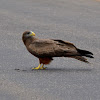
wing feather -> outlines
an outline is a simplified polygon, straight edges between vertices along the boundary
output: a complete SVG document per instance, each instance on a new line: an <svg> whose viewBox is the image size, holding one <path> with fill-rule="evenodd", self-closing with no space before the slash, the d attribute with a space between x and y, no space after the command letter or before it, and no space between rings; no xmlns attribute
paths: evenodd
<svg viewBox="0 0 100 100"><path fill-rule="evenodd" d="M68 56L77 54L77 52L76 48L73 44L60 40L45 39L40 39L33 41L29 46L28 48L29 52L38 57L59 57L66 56L67 57Z"/></svg>

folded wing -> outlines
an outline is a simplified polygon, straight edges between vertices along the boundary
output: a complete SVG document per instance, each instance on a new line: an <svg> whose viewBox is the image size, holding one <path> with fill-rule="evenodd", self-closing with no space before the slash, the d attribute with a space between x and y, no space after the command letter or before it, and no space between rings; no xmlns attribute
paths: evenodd
<svg viewBox="0 0 100 100"><path fill-rule="evenodd" d="M29 52L38 57L63 57L61 56L68 57L77 55L81 55L77 52L77 48L71 43L60 40L46 39L40 39L36 40L31 43L28 48Z"/></svg>

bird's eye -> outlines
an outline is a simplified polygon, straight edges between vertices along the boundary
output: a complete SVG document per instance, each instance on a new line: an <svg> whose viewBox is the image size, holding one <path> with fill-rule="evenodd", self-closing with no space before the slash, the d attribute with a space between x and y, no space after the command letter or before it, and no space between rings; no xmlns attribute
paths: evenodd
<svg viewBox="0 0 100 100"><path fill-rule="evenodd" d="M29 34L30 34L30 32L26 33Z"/></svg>

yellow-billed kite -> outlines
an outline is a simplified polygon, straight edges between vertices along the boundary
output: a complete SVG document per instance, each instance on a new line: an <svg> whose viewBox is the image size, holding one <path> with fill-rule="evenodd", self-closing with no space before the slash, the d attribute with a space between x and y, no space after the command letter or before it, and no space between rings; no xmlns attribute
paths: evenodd
<svg viewBox="0 0 100 100"><path fill-rule="evenodd" d="M49 64L53 59L53 57L67 57L74 58L81 61L88 63L87 59L83 57L83 56L91 58L95 58L92 55L94 54L89 51L79 49L73 45L73 44L62 40L48 39L39 39L35 37L35 33L31 31L25 31L23 34L22 39L27 49L30 53L40 59L39 60L40 63L38 67L32 68L33 69L45 69L44 64ZM41 65L42 63L42 67Z"/></svg>

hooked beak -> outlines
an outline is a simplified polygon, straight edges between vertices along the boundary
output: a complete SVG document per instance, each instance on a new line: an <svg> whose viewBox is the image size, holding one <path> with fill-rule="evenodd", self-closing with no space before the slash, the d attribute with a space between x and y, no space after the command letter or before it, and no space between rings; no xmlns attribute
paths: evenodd
<svg viewBox="0 0 100 100"><path fill-rule="evenodd" d="M29 32L31 33L30 36L35 36L35 33L31 31Z"/></svg>

